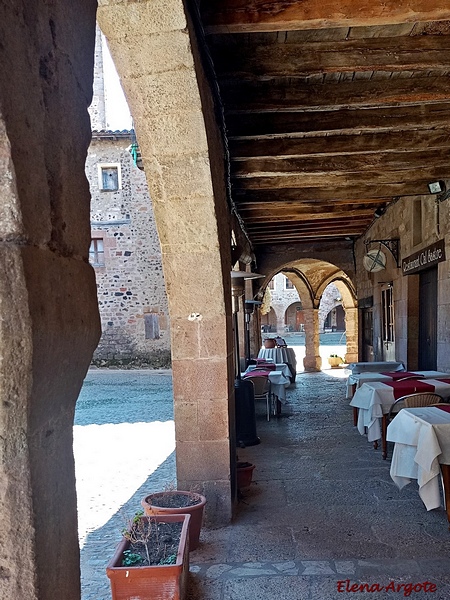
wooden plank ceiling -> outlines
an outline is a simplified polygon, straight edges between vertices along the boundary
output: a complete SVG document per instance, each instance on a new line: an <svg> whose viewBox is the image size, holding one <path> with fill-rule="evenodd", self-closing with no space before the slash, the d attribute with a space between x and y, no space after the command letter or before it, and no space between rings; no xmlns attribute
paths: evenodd
<svg viewBox="0 0 450 600"><path fill-rule="evenodd" d="M352 238L362 235L374 218L374 213L398 197L428 193L427 182L450 177L450 3L443 0L286 0L282 2L255 0L205 0L199 5L206 46L211 58L222 104L230 158L230 181L232 198L253 245Z"/></svg>

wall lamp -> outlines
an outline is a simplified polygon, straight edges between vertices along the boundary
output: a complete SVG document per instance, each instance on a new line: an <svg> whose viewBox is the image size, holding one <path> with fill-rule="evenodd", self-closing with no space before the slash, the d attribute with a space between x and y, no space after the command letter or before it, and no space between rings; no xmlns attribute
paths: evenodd
<svg viewBox="0 0 450 600"><path fill-rule="evenodd" d="M450 190L447 190L445 182L442 180L437 181L428 183L428 187L430 194L436 194L436 204L446 200L450 197Z"/></svg>

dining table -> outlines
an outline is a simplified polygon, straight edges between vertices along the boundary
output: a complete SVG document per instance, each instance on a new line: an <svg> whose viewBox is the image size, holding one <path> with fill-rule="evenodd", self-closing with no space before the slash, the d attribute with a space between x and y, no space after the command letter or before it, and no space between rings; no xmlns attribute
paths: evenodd
<svg viewBox="0 0 450 600"><path fill-rule="evenodd" d="M368 372L395 371L401 371L405 370L404 362L398 361L371 361L369 362L357 362L349 363L347 367L351 372L353 374L358 374Z"/></svg>
<svg viewBox="0 0 450 600"><path fill-rule="evenodd" d="M387 382L386 381L402 379L406 377L429 378L450 377L447 373L439 371L427 370L416 370L414 371L395 371L369 372L350 374L347 379L346 386L346 397L350 400L353 396L355 392L362 384L377 381Z"/></svg>
<svg viewBox="0 0 450 600"><path fill-rule="evenodd" d="M417 480L419 488L419 495L428 511L441 506L441 499L439 487L439 476L442 475L442 481L444 489L444 500L448 523L450 523L450 406L443 405L417 408L405 408L401 410L387 427L387 440L395 443L391 462L390 473L392 479L400 489L413 480Z"/></svg>
<svg viewBox="0 0 450 600"><path fill-rule="evenodd" d="M368 442L374 442L374 448L378 447L378 440L382 439L382 450L383 458L387 457L386 435L387 415L396 399L406 395L422 392L431 392L439 394L444 399L450 398L450 374L444 377L424 379L412 379L400 381L375 381L362 384L356 391L350 403L352 407L358 408L357 428L361 435L367 434Z"/></svg>
<svg viewBox="0 0 450 600"><path fill-rule="evenodd" d="M286 403L286 388L291 385L290 370L287 364L283 363L273 363L274 369L271 364L265 365L250 365L242 375L243 379L249 376L265 376L269 379L271 387L270 386L271 393L274 399L277 414L281 414L281 404Z"/></svg>
<svg viewBox="0 0 450 600"><path fill-rule="evenodd" d="M295 380L296 376L296 357L294 349L290 347L279 347L275 348L261 348L258 354L258 359L271 359L275 363L284 363L288 365L290 372L290 380L292 384Z"/></svg>

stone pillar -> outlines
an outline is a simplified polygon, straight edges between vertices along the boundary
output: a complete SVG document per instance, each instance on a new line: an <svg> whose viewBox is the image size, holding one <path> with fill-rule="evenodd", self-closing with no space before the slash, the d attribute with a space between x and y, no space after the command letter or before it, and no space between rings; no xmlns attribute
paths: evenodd
<svg viewBox="0 0 450 600"><path fill-rule="evenodd" d="M80 600L80 577L73 444L73 420L76 401L100 333L94 272L87 261L90 241L89 189L84 170L90 138L90 125L87 108L92 94L96 2L88 0L66 3L63 9L44 0L21 1L0 4L1 69L0 74L0 243L0 383L2 400L0 410L0 546L0 596L5 599L48 600Z"/></svg>
<svg viewBox="0 0 450 600"><path fill-rule="evenodd" d="M304 311L305 345L305 356L303 360L305 372L321 371L322 361L319 351L320 342L319 333L319 309L305 308Z"/></svg>
<svg viewBox="0 0 450 600"><path fill-rule="evenodd" d="M132 113L153 204L160 242L171 324L177 477L179 487L203 491L207 498L206 523L218 525L228 523L232 515L232 464L235 459L234 378L232 346L230 217L226 200L223 149L215 121L210 88L203 73L191 22L187 20L182 0L126 2L119 0L101 0L97 14L100 26L107 39Z"/></svg>
<svg viewBox="0 0 450 600"><path fill-rule="evenodd" d="M276 313L277 319L277 333L282 336L285 332L285 315L284 311L279 311ZM278 314L281 312L283 314Z"/></svg>
<svg viewBox="0 0 450 600"><path fill-rule="evenodd" d="M344 359L346 363L358 362L358 309L354 307L350 308L346 306L345 311L346 339L346 353Z"/></svg>

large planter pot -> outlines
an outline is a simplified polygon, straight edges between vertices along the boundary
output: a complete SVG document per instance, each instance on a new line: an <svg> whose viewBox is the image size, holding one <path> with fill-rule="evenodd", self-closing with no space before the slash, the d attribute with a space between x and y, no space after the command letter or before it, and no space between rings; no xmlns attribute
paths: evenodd
<svg viewBox="0 0 450 600"><path fill-rule="evenodd" d="M266 338L263 343L265 348L268 349L274 348L276 347L276 343L275 339L271 338Z"/></svg>
<svg viewBox="0 0 450 600"><path fill-rule="evenodd" d="M253 470L255 469L255 465L247 462L238 462L236 466L237 478L237 488L242 489L250 486L252 480Z"/></svg>
<svg viewBox="0 0 450 600"><path fill-rule="evenodd" d="M204 507L206 503L206 498L200 494L194 492L174 490L172 491L160 492L154 493L144 498L141 503L147 516L159 515L190 514L191 518L189 529L189 546L190 550L194 550L198 547L201 527L202 523Z"/></svg>
<svg viewBox="0 0 450 600"><path fill-rule="evenodd" d="M175 565L129 566L122 566L123 552L130 547L130 541L124 537L117 547L115 554L107 565L106 572L111 584L112 600L185 600L186 596L189 570L189 535L188 535L190 516L184 515L152 516L151 521L168 523L179 522L183 523Z"/></svg>

